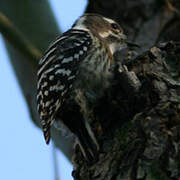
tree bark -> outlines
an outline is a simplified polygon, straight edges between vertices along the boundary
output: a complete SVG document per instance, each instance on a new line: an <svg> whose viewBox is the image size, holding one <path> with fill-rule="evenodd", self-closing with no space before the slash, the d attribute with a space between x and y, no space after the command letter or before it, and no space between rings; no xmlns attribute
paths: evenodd
<svg viewBox="0 0 180 180"><path fill-rule="evenodd" d="M180 179L180 168L179 164L180 160L180 109L180 53L180 43L169 42L152 47L150 50L139 56L134 60L121 62L128 67L120 69L117 75L118 82L116 86L111 88L105 97L99 102L94 110L94 121L93 123L96 134L101 145L101 149L99 159L94 163L88 164L83 158L77 146L74 158L75 171L73 173L74 178L77 180L89 179L87 180L117 180L136 179L140 180L159 179Z"/></svg>
<svg viewBox="0 0 180 180"><path fill-rule="evenodd" d="M134 50L128 50L125 56L121 54L116 55L116 60L120 60L122 64L119 68L116 78L117 84L111 88L103 98L97 104L92 116L94 120L92 124L97 137L101 145L101 149L99 157L96 162L89 164L84 160L80 152L79 147L76 147L73 159L75 168L73 172L74 179L79 180L87 179L88 180L124 180L128 179L149 180L171 179L176 180L180 179L180 143L179 139L180 135L180 55L180 43L176 43L168 40L180 41L179 31L180 27L179 15L180 3L175 0L170 3L166 0L158 1L153 0L145 1L147 0L133 1L128 0L100 1L101 0L93 1L89 0L89 3L86 12L97 13L116 19L124 29L130 41L137 43L141 48ZM168 42L166 43L158 43L160 42Z"/></svg>

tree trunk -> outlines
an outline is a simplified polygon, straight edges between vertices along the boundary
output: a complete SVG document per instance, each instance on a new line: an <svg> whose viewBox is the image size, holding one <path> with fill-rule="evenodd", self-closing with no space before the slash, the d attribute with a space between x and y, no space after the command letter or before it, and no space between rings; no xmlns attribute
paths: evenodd
<svg viewBox="0 0 180 180"><path fill-rule="evenodd" d="M166 42L170 40L180 41L179 31L180 27L179 13L180 3L174 0L172 5L166 0L159 1L153 0L130 1L130 0L99 1L90 1L86 10L88 12L94 12L116 19L124 29L130 41L137 43L141 48L134 50L129 50L125 56L117 53L116 58L122 62L117 73L117 85L111 88L105 97L99 102L94 110L93 116L94 120L92 126L101 145L101 151L98 159L95 163L89 164L83 159L78 147L75 148L74 163L75 169L72 174L76 180L81 180L85 179L90 180L124 180L128 179L149 180L172 179L176 180L180 179L180 104L180 43L171 42L165 43L158 42Z"/></svg>
<svg viewBox="0 0 180 180"><path fill-rule="evenodd" d="M158 47L153 47L148 51L142 54L133 60L122 62L128 67L124 70L122 67L117 75L118 83L115 88L113 86L106 96L99 102L94 110L94 128L99 141L101 145L101 150L98 161L89 165L82 157L77 146L76 149L76 155L74 158L74 163L76 168L73 173L75 180L81 180L85 179L92 180L117 180L136 179L140 180L145 179L158 179L176 179L180 178L180 168L179 164L180 160L180 145L179 141L180 135L180 76L180 44L171 42L162 44Z"/></svg>

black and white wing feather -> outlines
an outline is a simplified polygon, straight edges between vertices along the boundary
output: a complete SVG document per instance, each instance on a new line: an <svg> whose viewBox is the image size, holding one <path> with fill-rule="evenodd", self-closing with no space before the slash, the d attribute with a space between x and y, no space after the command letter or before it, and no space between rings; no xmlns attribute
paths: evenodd
<svg viewBox="0 0 180 180"><path fill-rule="evenodd" d="M86 56L88 51L91 47L92 41L89 33L83 30L79 30L71 29L55 40L50 46L41 59L39 63L38 78L38 88L37 97L38 107L38 111L40 115L42 125L45 139L47 144L49 143L50 139L50 127L55 120L55 116L59 109L63 101L65 96L69 93L72 88L72 85L78 73L78 68L79 64Z"/></svg>

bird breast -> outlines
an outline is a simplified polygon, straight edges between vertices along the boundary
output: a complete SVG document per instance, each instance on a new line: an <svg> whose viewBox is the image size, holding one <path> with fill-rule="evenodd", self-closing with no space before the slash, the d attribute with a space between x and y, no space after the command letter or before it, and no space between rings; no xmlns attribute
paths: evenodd
<svg viewBox="0 0 180 180"><path fill-rule="evenodd" d="M102 97L104 93L105 89L107 89L110 85L111 80L113 76L113 74L110 70L110 61L105 49L102 50L99 46L99 49L97 46L97 49L92 49L91 52L84 60L80 65L79 71L75 86L76 88L81 90L85 95L91 97L89 98L94 98L96 99Z"/></svg>

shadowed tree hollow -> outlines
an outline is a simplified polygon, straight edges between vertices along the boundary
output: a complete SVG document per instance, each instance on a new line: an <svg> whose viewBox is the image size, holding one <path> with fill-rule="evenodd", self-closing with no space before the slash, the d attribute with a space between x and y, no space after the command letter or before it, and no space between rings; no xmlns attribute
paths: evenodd
<svg viewBox="0 0 180 180"><path fill-rule="evenodd" d="M57 147L60 148L69 159L73 158L74 167L73 176L75 180L87 179L91 180L98 179L114 180L129 179L150 179L154 180L165 179L171 179L175 180L180 178L180 141L180 44L180 4L178 0L141 0L137 1L125 0L113 0L95 1L89 0L86 8L86 12L91 13L97 13L116 20L122 26L129 41L137 44L141 47L130 48L124 52L116 54L115 58L121 62L116 77L116 83L95 106L92 116L92 126L100 143L101 147L100 153L97 162L89 164L83 158L78 146L72 151L72 139L64 138L55 127L52 131L53 140ZM7 21L0 16L0 30L7 40L6 44L12 65L15 71L28 106L33 122L40 127L39 118L36 108L36 74L39 57L41 53L46 49L49 43L57 37L60 33L53 16L51 10L47 1L41 0L34 2L27 0L23 2L6 0L1 0L0 5L0 10L14 25L9 27ZM14 39L18 33L13 34L15 25L23 36L24 41L18 44L18 39ZM30 48L25 50L21 47L24 42ZM38 51L31 51L35 46ZM34 56L27 55L32 53Z"/></svg>

